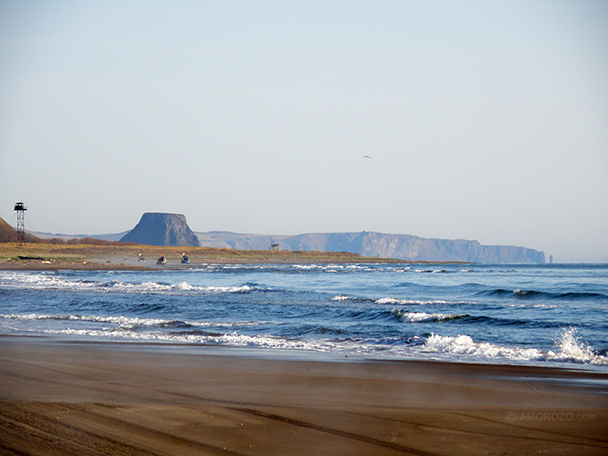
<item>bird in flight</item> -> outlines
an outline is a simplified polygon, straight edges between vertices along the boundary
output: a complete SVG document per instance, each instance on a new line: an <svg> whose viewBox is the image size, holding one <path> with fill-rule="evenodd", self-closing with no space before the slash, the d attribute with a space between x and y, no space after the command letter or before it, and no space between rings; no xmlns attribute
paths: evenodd
<svg viewBox="0 0 608 456"><path fill-rule="evenodd" d="M363 156L363 158L371 159L371 156L367 155Z"/></svg>

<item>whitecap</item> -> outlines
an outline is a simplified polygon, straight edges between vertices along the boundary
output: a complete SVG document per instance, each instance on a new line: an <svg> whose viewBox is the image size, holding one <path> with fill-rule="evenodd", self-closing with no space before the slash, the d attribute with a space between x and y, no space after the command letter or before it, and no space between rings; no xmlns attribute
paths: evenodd
<svg viewBox="0 0 608 456"><path fill-rule="evenodd" d="M150 281L130 283L116 280L106 281L98 281L83 279L69 279L47 274L9 273L0 274L0 281L4 287L15 287L40 290L61 290L95 292L105 293L109 292L120 293L234 293L243 293L261 289L247 285L237 286L194 286L185 281L176 284L172 284Z"/></svg>
<svg viewBox="0 0 608 456"><path fill-rule="evenodd" d="M426 300L404 299L400 299L392 297L386 297L375 300L376 304L411 305L440 305L463 304L475 304L472 302L460 302L441 300Z"/></svg>
<svg viewBox="0 0 608 456"><path fill-rule="evenodd" d="M583 342L576 334L576 328L569 328L562 331L560 338L555 341L559 351L544 351L534 348L505 347L483 342L475 342L469 335L447 336L441 336L433 333L424 343L423 349L430 352L465 355L481 358L532 361L572 362L581 364L608 365L608 357L597 353L591 346Z"/></svg>
<svg viewBox="0 0 608 456"><path fill-rule="evenodd" d="M391 297L384 297L386 298L381 298L375 301L376 303L381 304L405 304L408 302L404 300Z"/></svg>
<svg viewBox="0 0 608 456"><path fill-rule="evenodd" d="M343 295L336 295L330 300L335 301L346 301L350 299L349 296Z"/></svg>
<svg viewBox="0 0 608 456"><path fill-rule="evenodd" d="M563 328L559 337L554 342L559 348L558 352L550 351L547 354L547 359L554 361L566 361L589 364L600 365L608 365L608 357L597 353L593 347L581 340L581 337L577 335L577 329L573 327L568 328Z"/></svg>
<svg viewBox="0 0 608 456"><path fill-rule="evenodd" d="M411 312L400 310L393 310L393 314L397 316L401 321L410 323L433 322L446 321L453 320L459 318L465 317L465 314L451 314L437 313L415 312Z"/></svg>
<svg viewBox="0 0 608 456"><path fill-rule="evenodd" d="M539 350L533 348L529 349L503 347L487 343L475 342L469 335L447 336L441 336L433 333L425 342L423 346L424 350L432 352L466 355L483 358L489 358L519 360L539 360L543 358L543 353Z"/></svg>

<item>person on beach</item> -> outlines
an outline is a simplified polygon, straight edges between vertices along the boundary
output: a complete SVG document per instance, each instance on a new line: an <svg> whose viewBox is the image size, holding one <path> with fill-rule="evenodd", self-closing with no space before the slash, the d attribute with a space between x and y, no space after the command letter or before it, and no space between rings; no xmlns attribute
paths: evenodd
<svg viewBox="0 0 608 456"><path fill-rule="evenodd" d="M158 265L162 265L166 264L167 261L163 254L161 252L161 256L158 258L157 263Z"/></svg>

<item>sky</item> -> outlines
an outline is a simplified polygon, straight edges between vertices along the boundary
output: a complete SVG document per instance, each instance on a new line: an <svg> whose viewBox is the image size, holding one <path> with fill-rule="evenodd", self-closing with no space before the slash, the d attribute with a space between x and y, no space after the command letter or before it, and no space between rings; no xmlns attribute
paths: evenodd
<svg viewBox="0 0 608 456"><path fill-rule="evenodd" d="M193 230L269 234L372 231L451 239L475 239L484 244L518 245L544 251L558 262L608 262L608 1L572 0L455 1L322 0L282 1L18 1L0 0L0 217L15 225L14 202L26 202L26 229L52 233L87 234L117 233L133 228L144 212L183 213Z"/></svg>

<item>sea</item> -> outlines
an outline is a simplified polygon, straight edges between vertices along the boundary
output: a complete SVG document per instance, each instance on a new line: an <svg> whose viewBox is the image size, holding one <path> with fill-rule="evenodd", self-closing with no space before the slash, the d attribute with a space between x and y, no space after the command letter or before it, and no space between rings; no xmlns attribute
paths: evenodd
<svg viewBox="0 0 608 456"><path fill-rule="evenodd" d="M360 264L191 264L188 269L136 271L96 271L74 270L46 271L0 271L0 336L43 336L49 339L167 344L189 350L205 347L228 347L270 356L309 356L320 359L433 360L455 362L545 366L608 372L608 264L556 264L528 265L476 264Z"/></svg>

